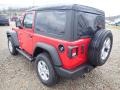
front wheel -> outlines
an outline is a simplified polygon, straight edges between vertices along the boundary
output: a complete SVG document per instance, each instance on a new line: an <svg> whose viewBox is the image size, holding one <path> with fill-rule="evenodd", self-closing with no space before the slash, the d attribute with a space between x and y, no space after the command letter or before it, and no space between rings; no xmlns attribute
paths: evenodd
<svg viewBox="0 0 120 90"><path fill-rule="evenodd" d="M58 77L54 69L49 56L47 53L43 53L39 54L36 58L35 63L35 65L37 73L38 76L42 83L48 86L51 86L57 83L58 79Z"/></svg>
<svg viewBox="0 0 120 90"><path fill-rule="evenodd" d="M8 48L10 52L12 55L16 55L18 53L15 46L11 37L9 37L8 40Z"/></svg>

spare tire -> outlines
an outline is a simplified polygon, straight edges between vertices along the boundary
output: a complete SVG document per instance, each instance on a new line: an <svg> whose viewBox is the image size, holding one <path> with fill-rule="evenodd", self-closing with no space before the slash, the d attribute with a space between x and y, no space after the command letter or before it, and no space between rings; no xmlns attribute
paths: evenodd
<svg viewBox="0 0 120 90"><path fill-rule="evenodd" d="M110 54L112 46L113 40L113 36L111 32L112 31L106 30L101 30L97 31L91 41L90 45L89 46L88 55L89 63L94 66L100 66L104 64L107 60Z"/></svg>

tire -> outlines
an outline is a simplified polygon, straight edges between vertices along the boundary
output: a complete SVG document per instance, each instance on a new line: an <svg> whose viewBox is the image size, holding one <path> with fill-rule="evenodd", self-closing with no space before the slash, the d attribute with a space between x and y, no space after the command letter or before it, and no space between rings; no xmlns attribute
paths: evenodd
<svg viewBox="0 0 120 90"><path fill-rule="evenodd" d="M17 55L18 52L17 51L15 46L11 37L9 37L8 40L8 48L11 54L13 55Z"/></svg>
<svg viewBox="0 0 120 90"><path fill-rule="evenodd" d="M51 62L51 60L48 54L46 53L42 53L40 54L36 57L35 64L35 68L37 72L37 74L40 80L44 85L49 86L55 85L58 81L58 77L55 71ZM46 73L46 77L45 79L45 75ZM43 74L44 72L44 76Z"/></svg>
<svg viewBox="0 0 120 90"><path fill-rule="evenodd" d="M104 64L105 64L105 63L107 60L110 54L112 47L113 40L113 36L111 32L112 31L106 30L100 30L98 31L97 31L90 44L88 52L88 58L91 65L96 66L100 66Z"/></svg>

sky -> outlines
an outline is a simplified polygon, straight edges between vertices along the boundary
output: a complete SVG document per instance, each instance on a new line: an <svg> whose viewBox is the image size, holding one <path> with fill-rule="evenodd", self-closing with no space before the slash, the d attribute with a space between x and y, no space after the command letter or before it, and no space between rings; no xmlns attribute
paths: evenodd
<svg viewBox="0 0 120 90"><path fill-rule="evenodd" d="M0 0L0 9L5 8L12 7L16 8L14 7L22 7L37 6L46 5L57 4L55 5L59 4L57 5L62 4L78 4L94 7L100 9L104 11L105 11L106 16L111 16L120 15L120 0Z"/></svg>

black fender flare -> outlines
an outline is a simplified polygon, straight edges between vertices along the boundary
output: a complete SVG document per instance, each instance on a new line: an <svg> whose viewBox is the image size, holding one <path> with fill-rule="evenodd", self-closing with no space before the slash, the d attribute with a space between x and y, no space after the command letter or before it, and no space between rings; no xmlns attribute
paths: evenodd
<svg viewBox="0 0 120 90"><path fill-rule="evenodd" d="M11 37L15 46L18 47L19 47L19 42L17 32L12 30L10 30L6 32L7 36L7 38Z"/></svg>
<svg viewBox="0 0 120 90"><path fill-rule="evenodd" d="M62 66L62 64L57 51L52 45L49 45L45 43L37 43L34 49L33 56L34 58L35 54L34 56L36 49L36 48L40 48L48 52L51 57L52 61L55 66Z"/></svg>

